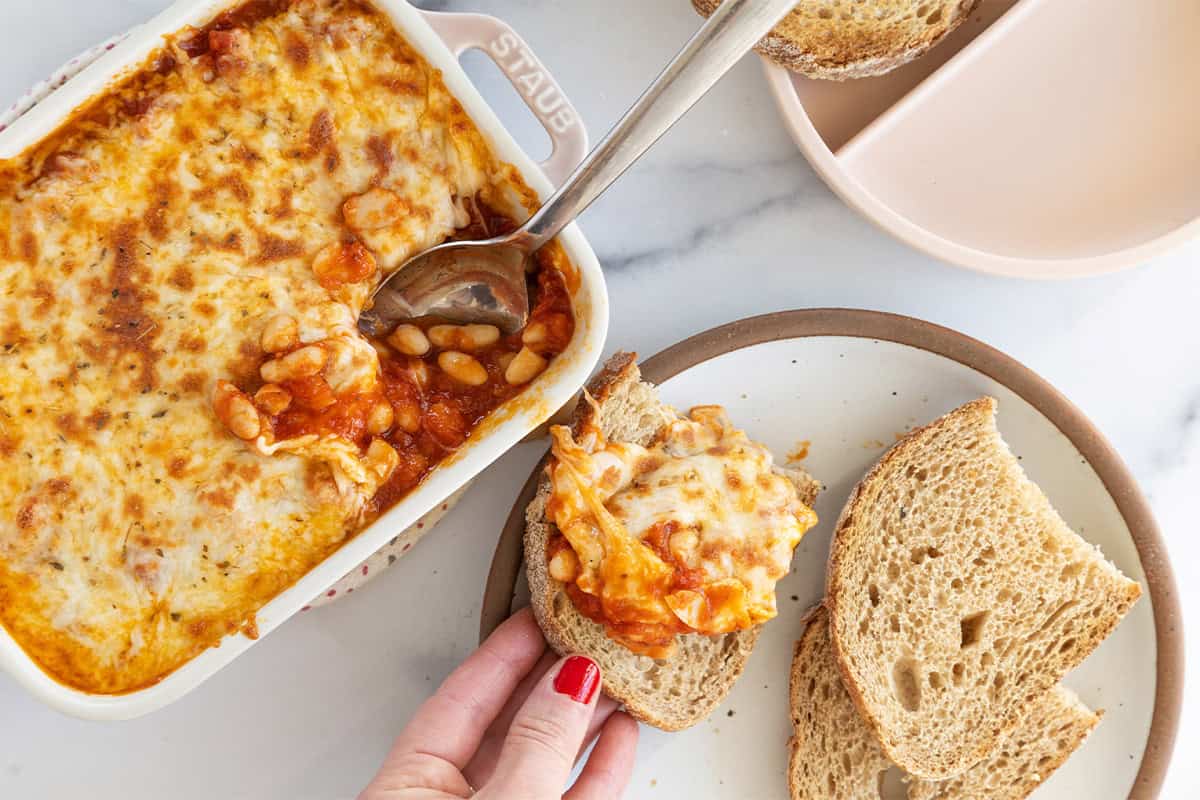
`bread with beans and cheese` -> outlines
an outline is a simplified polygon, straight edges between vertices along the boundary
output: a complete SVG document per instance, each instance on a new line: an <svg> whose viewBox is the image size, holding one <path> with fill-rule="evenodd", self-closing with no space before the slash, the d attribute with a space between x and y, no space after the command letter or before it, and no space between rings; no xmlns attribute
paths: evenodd
<svg viewBox="0 0 1200 800"><path fill-rule="evenodd" d="M585 652L603 667L605 691L639 719L666 730L683 729L705 718L730 690L757 640L760 625L775 615L774 584L789 571L793 549L816 520L811 508L820 486L803 471L778 468L765 448L732 426L722 410L708 405L681 417L658 400L655 387L642 381L633 354L617 353L591 383L570 429L555 428L553 453L535 499L527 509L525 554L534 612L548 640L559 653Z"/></svg>

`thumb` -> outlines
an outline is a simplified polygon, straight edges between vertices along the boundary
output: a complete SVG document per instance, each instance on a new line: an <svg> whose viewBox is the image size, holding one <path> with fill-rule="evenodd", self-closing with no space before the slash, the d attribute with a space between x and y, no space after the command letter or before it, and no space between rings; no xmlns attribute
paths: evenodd
<svg viewBox="0 0 1200 800"><path fill-rule="evenodd" d="M601 679L599 666L589 657L574 655L563 659L541 679L512 721L489 786L498 790L500 797L559 798L564 790L594 711Z"/></svg>

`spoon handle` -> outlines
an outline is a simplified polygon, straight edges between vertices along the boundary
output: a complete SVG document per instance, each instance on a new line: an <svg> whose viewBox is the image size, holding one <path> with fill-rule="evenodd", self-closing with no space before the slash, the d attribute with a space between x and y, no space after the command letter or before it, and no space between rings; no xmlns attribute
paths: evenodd
<svg viewBox="0 0 1200 800"><path fill-rule="evenodd" d="M587 156L558 190L517 233L522 245L532 250L548 241L579 215L678 120L756 43L796 4L798 0L726 0L710 17L605 137Z"/></svg>

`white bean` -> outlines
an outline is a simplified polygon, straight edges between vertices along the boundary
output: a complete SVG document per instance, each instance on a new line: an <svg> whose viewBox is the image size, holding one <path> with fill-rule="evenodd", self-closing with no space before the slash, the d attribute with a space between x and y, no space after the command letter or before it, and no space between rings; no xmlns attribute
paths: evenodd
<svg viewBox="0 0 1200 800"><path fill-rule="evenodd" d="M214 410L218 417L234 435L243 440L252 440L261 432L261 420L258 412L248 396L231 383L219 379L217 383L213 401Z"/></svg>
<svg viewBox="0 0 1200 800"><path fill-rule="evenodd" d="M488 324L477 324L459 325L443 324L431 327L428 332L429 338L439 348L466 350L476 350L496 343L500 337L500 331L496 326Z"/></svg>
<svg viewBox="0 0 1200 800"><path fill-rule="evenodd" d="M423 356L430 350L431 346L429 338L418 326L410 324L400 324L388 337L386 342L403 354L413 356Z"/></svg>
<svg viewBox="0 0 1200 800"><path fill-rule="evenodd" d="M399 457L396 451L383 439L376 438L371 441L364 459L365 466L376 474L381 480L386 481L399 463Z"/></svg>
<svg viewBox="0 0 1200 800"><path fill-rule="evenodd" d="M469 386L478 386L484 384L488 378L487 372L480 362L470 355L456 351L445 351L438 355L437 363L439 367L453 379Z"/></svg>
<svg viewBox="0 0 1200 800"><path fill-rule="evenodd" d="M395 417L393 409L390 403L385 400L383 400L372 407L368 415L366 423L366 428L369 433L377 435L381 434L388 430L393 424Z"/></svg>
<svg viewBox="0 0 1200 800"><path fill-rule="evenodd" d="M549 575L554 579L563 583L573 582L578 577L579 565L577 556L569 546L558 550L548 564Z"/></svg>
<svg viewBox="0 0 1200 800"><path fill-rule="evenodd" d="M291 394L277 384L266 383L256 393L254 397L255 404L267 413L274 416L280 414L290 406L292 399Z"/></svg>
<svg viewBox="0 0 1200 800"><path fill-rule="evenodd" d="M395 421L399 428L410 434L415 434L421 429L421 411L418 405L411 403L403 403L394 407Z"/></svg>
<svg viewBox="0 0 1200 800"><path fill-rule="evenodd" d="M533 351L528 347L523 347L507 367L505 371L505 379L511 385L518 385L526 383L532 380L544 370L547 364L547 360Z"/></svg>
<svg viewBox="0 0 1200 800"><path fill-rule="evenodd" d="M546 340L548 332L548 330L544 323L539 320L529 324L522 333L521 338L524 345L536 345Z"/></svg>
<svg viewBox="0 0 1200 800"><path fill-rule="evenodd" d="M326 351L318 345L306 345L283 356L264 363L260 369L260 374L264 381L271 383L278 383L317 374L324 366L328 357Z"/></svg>

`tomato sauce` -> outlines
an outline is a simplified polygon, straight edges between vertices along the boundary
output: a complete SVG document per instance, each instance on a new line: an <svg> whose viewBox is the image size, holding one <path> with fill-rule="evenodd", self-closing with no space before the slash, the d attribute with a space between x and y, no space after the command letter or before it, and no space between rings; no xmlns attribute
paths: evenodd
<svg viewBox="0 0 1200 800"><path fill-rule="evenodd" d="M336 395L320 374L284 381L281 385L293 398L289 407L269 420L276 441L311 434L334 434L356 444L364 454L374 435L367 430L371 410L382 403L392 406L396 421L380 435L399 455L399 465L369 503L368 516L378 516L412 490L435 466L461 445L488 414L523 391L528 384L511 385L505 378L505 364L526 345L521 335L536 324L541 332L537 344L528 346L549 361L566 348L575 330L570 298L561 272L547 252L535 253L536 269L529 278L530 314L526 327L489 345L467 351L486 369L487 379L479 386L469 386L455 379L438 367L436 346L421 357L400 354L381 341L377 344L380 366L379 386L370 392ZM515 222L474 198L466 202L472 221L454 235L455 240L484 238L516 228ZM426 332L444 320L424 319L411 322Z"/></svg>
<svg viewBox="0 0 1200 800"><path fill-rule="evenodd" d="M179 42L179 48L191 58L195 58L205 55L210 51L211 41L210 32L222 32L238 27L249 27L260 21L273 17L287 10L294 0L250 0L220 14L209 23L190 36Z"/></svg>
<svg viewBox="0 0 1200 800"><path fill-rule="evenodd" d="M325 380L318 375L285 382L281 384L293 397L293 405L275 418L274 429L275 439L289 439L311 433L330 433L338 435L365 448L369 441L366 431L366 414L378 399L378 395L359 393L336 398Z"/></svg>
<svg viewBox="0 0 1200 800"><path fill-rule="evenodd" d="M598 596L582 591L575 582L565 585L566 593L580 614L596 623L603 625L610 636L622 642L633 651L653 657L660 657L668 652L676 634L695 632L671 613L662 617L666 622L647 622L647 609L640 604L603 603ZM654 593L651 599L653 608L666 609L665 596L680 590L697 590L705 584L705 577L702 570L690 567L678 558L670 547L670 537L680 529L678 522L672 520L653 524L640 540L674 570L669 581L649 587ZM555 532L547 542L547 561L551 560L560 550L572 546L561 533ZM711 590L702 593L709 612L704 616L711 616L713 602L725 599L713 595Z"/></svg>

